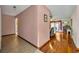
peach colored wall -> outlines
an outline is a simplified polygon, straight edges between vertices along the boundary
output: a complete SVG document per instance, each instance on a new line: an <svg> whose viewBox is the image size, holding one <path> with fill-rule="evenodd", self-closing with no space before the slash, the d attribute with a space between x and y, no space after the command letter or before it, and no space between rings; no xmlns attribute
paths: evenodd
<svg viewBox="0 0 79 59"><path fill-rule="evenodd" d="M2 15L2 35L15 34L15 17L13 16L6 15Z"/></svg>
<svg viewBox="0 0 79 59"><path fill-rule="evenodd" d="M18 35L22 37L36 46L39 47L41 46L49 40L49 22L44 22L44 14L47 14L49 17L49 10L45 7L47 6L42 6L36 5L38 6L31 6L24 11L18 15L17 16L17 17L19 21L18 24L19 22L18 31Z"/></svg>
<svg viewBox="0 0 79 59"><path fill-rule="evenodd" d="M78 49L79 47L79 26L78 28L79 22L79 6L77 6L75 11L72 17L72 23L73 35L73 39L75 44Z"/></svg>
<svg viewBox="0 0 79 59"><path fill-rule="evenodd" d="M45 6L38 6L38 47L40 47L47 42L50 38L49 39L50 35L50 31L49 26L50 26L49 19L50 21L49 16L51 15L49 9ZM48 17L48 22L44 22L44 15L45 13Z"/></svg>
<svg viewBox="0 0 79 59"><path fill-rule="evenodd" d="M37 6L32 6L28 8L18 15L16 16L18 19L18 35L22 37L33 44L37 46Z"/></svg>
<svg viewBox="0 0 79 59"><path fill-rule="evenodd" d="M1 48L1 7L0 9L0 50Z"/></svg>

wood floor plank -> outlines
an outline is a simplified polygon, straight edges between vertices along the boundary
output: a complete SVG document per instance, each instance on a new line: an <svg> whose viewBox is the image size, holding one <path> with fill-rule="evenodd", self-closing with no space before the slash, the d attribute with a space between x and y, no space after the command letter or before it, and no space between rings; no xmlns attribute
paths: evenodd
<svg viewBox="0 0 79 59"><path fill-rule="evenodd" d="M56 36L56 35L50 38L50 40L45 46L41 48L41 52L42 51L46 53L53 53L51 52L60 53L67 53L76 52L76 48L72 39L70 35L71 34L67 34L65 33L59 32L60 35ZM59 39L60 39L60 41L56 40Z"/></svg>

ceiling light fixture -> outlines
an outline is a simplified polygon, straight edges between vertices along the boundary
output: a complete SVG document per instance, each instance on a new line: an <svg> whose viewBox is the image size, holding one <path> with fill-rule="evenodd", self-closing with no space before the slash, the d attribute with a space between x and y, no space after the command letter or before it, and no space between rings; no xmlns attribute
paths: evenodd
<svg viewBox="0 0 79 59"><path fill-rule="evenodd" d="M16 6L13 6L13 8L16 8Z"/></svg>

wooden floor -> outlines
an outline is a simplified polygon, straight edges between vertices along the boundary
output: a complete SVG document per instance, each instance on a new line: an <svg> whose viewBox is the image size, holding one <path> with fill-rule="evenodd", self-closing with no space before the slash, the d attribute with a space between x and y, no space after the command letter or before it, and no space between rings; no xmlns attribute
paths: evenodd
<svg viewBox="0 0 79 59"><path fill-rule="evenodd" d="M72 39L70 35L68 33L68 35L65 33L60 33L50 38L50 41L44 46L40 49L41 51L40 51L36 48L21 38L15 35L3 36L2 39L2 50L0 52L3 53L34 53L34 52L38 53L42 51L43 52L48 53L70 53L74 52L72 53L78 52L79 52L79 51L76 51L76 48ZM59 34L60 34L60 35L59 36Z"/></svg>
<svg viewBox="0 0 79 59"><path fill-rule="evenodd" d="M49 42L41 48L39 49L43 52L48 53L53 53L51 52L58 53L73 53L77 52L76 49L76 48L72 39L69 33L68 35L65 33L60 32L58 33L56 34L58 35L53 35L55 36L51 37Z"/></svg>
<svg viewBox="0 0 79 59"><path fill-rule="evenodd" d="M15 35L9 35L7 36L3 36L2 39L2 48L0 52L3 53L40 53L41 51L36 48L21 38Z"/></svg>

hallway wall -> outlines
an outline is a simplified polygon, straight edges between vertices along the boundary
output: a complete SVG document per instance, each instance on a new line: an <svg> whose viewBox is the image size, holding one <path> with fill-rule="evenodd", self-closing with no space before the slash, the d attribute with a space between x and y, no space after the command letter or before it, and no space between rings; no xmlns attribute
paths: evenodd
<svg viewBox="0 0 79 59"><path fill-rule="evenodd" d="M2 15L2 35L15 34L15 17L13 16L6 15Z"/></svg>
<svg viewBox="0 0 79 59"><path fill-rule="evenodd" d="M35 46L40 47L44 44L49 40L49 35L50 37L49 32L49 19L48 21L48 22L44 22L44 14L47 14L48 18L49 18L49 11L47 7L46 6L42 6L36 5L38 6L31 6L24 11L18 15L15 17L17 17L19 21L18 24L19 24L18 29L18 35L21 36L21 37L35 45Z"/></svg>
<svg viewBox="0 0 79 59"><path fill-rule="evenodd" d="M1 7L0 9L0 50L1 48Z"/></svg>
<svg viewBox="0 0 79 59"><path fill-rule="evenodd" d="M49 23L50 19L51 13L49 9L45 6L38 6L38 46L40 47L45 44L49 39L50 41L50 27L49 29L50 25L50 21ZM47 22L44 22L44 14L48 15L47 16L48 20Z"/></svg>
<svg viewBox="0 0 79 59"><path fill-rule="evenodd" d="M37 38L38 40L37 35L38 37L37 30L37 6L32 6L28 8L18 15L16 16L18 19L18 35L26 40L30 42L36 46L37 46Z"/></svg>
<svg viewBox="0 0 79 59"><path fill-rule="evenodd" d="M73 39L75 44L78 49L79 47L79 6L77 6L75 11L71 18L72 18L72 22L73 34Z"/></svg>

